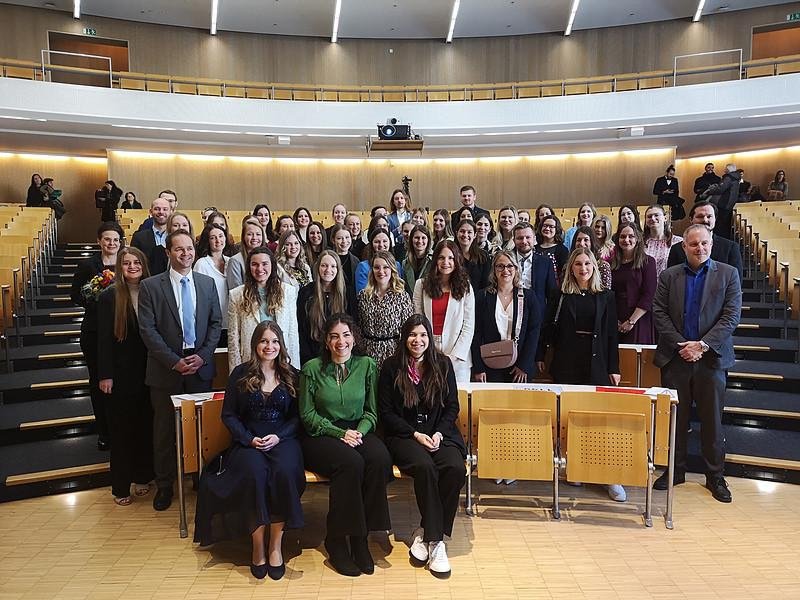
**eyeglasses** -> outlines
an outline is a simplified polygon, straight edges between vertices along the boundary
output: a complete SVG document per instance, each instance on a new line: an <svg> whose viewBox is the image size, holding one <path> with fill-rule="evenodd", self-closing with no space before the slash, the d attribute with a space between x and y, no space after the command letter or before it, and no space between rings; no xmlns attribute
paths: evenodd
<svg viewBox="0 0 800 600"><path fill-rule="evenodd" d="M505 271L503 270L514 271L516 268L516 266L512 264L496 264L495 266L495 270L498 271Z"/></svg>
<svg viewBox="0 0 800 600"><path fill-rule="evenodd" d="M555 225L545 224L544 223L541 227L542 230L546 229L550 229L554 230L556 227Z"/></svg>

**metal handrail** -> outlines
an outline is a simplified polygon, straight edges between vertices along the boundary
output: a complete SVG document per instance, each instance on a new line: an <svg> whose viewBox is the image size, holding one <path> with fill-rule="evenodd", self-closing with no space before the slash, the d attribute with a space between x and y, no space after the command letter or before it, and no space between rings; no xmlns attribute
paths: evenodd
<svg viewBox="0 0 800 600"><path fill-rule="evenodd" d="M680 55L675 55L673 62L673 86L677 86L677 78L679 74L677 67L678 59L687 58L704 56L708 56L720 54L738 53L739 58L738 63L738 79L741 79L743 71L743 52L741 48L736 49L732 49L702 52ZM710 71L704 69L700 72L705 73ZM686 73L680 72L681 75L695 73ZM711 72L716 72L712 70Z"/></svg>

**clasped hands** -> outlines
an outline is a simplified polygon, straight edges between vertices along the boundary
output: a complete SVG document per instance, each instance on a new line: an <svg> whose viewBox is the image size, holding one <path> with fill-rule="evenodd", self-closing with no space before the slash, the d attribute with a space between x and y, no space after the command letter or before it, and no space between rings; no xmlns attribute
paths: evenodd
<svg viewBox="0 0 800 600"><path fill-rule="evenodd" d="M280 438L274 434L270 434L263 437L254 437L251 442L251 447L264 452L268 451L276 446L280 442Z"/></svg>
<svg viewBox="0 0 800 600"><path fill-rule="evenodd" d="M703 354L702 346L700 341L687 341L678 343L679 348L678 355L684 360L688 362L697 362L702 358Z"/></svg>
<svg viewBox="0 0 800 600"><path fill-rule="evenodd" d="M414 432L413 436L415 440L431 453L437 451L440 447L441 442L443 438L442 434L439 432L435 432L432 437L420 432Z"/></svg>
<svg viewBox="0 0 800 600"><path fill-rule="evenodd" d="M347 429L341 439L345 443L351 447L355 448L363 443L363 437L362 433L356 430Z"/></svg>
<svg viewBox="0 0 800 600"><path fill-rule="evenodd" d="M194 374L203 366L204 362L200 356L196 354L193 354L182 358L171 368L184 376Z"/></svg>

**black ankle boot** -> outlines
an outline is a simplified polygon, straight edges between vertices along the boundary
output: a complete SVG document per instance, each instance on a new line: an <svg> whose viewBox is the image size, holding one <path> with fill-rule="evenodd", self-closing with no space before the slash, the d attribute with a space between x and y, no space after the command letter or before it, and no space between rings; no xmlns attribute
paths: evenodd
<svg viewBox="0 0 800 600"><path fill-rule="evenodd" d="M352 559L348 551L346 539L343 537L326 537L324 544L329 556L329 560L334 569L341 575L352 577L361 575L361 570Z"/></svg>
<svg viewBox="0 0 800 600"><path fill-rule="evenodd" d="M367 536L350 536L350 543L353 561L364 574L374 574L374 562L368 547L368 540Z"/></svg>

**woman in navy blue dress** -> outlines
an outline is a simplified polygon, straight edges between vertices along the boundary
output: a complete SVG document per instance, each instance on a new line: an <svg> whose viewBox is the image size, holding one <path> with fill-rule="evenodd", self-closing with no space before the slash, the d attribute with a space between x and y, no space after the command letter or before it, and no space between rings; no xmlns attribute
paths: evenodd
<svg viewBox="0 0 800 600"><path fill-rule="evenodd" d="M235 368L230 375L222 411L222 420L233 436L231 447L209 463L203 472L198 497L195 524L195 541L205 546L219 539L216 527L219 515L227 529L236 531L247 530L252 536L252 575L260 579L268 575L273 579L279 579L286 573L280 544L284 529L302 528L304 523L300 499L305 487L302 451L296 438L300 422L296 402L297 374L290 365L282 331L274 321L263 321L255 329L251 342L251 359ZM269 527L269 545L265 550L265 532Z"/></svg>

